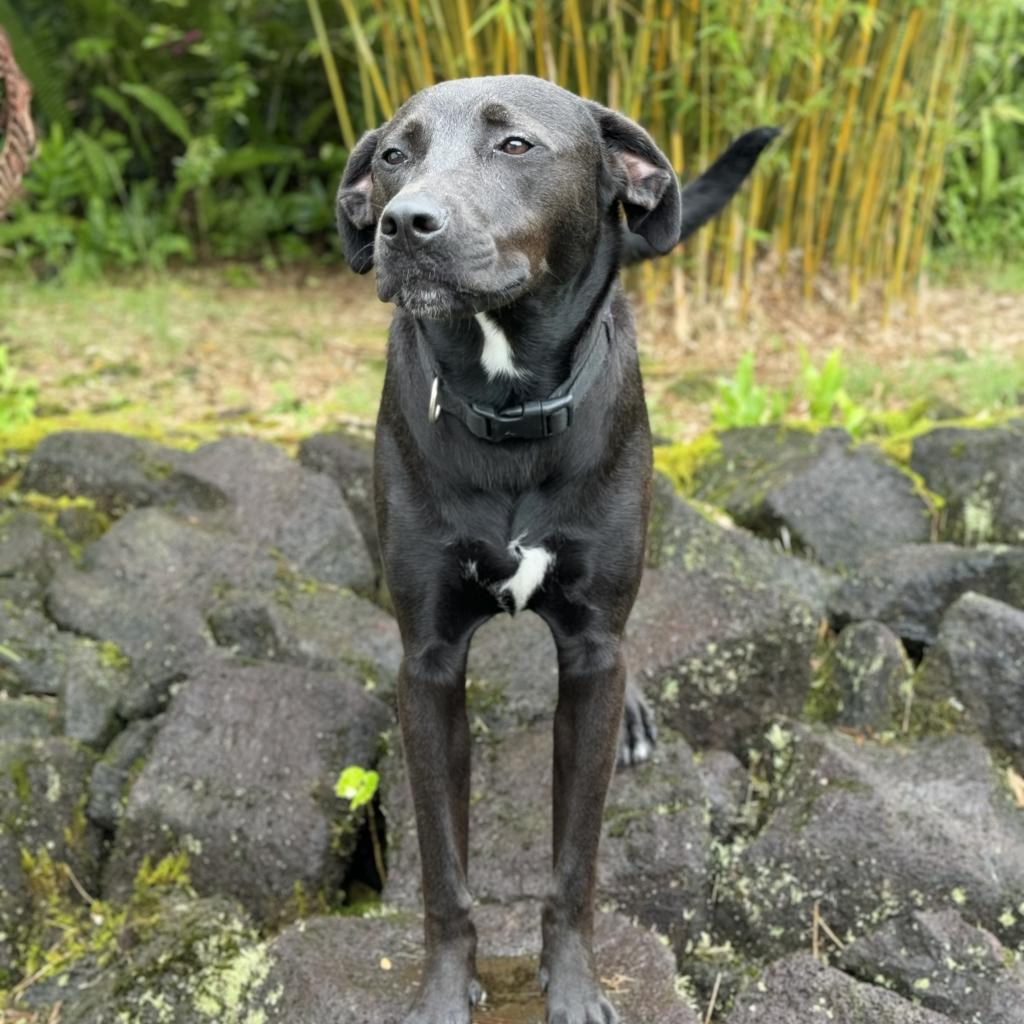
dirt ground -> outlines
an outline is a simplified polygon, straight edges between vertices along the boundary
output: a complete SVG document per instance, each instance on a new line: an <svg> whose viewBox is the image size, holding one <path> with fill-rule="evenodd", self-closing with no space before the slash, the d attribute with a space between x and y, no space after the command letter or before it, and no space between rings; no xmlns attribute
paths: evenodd
<svg viewBox="0 0 1024 1024"><path fill-rule="evenodd" d="M249 430L289 441L334 423L371 426L382 377L389 307L376 300L372 281L342 269L259 277L246 268L219 268L146 280L68 287L0 281L0 340L21 377L35 380L39 389L39 431L67 424L105 426L163 435ZM709 428L717 378L730 375L745 352L755 354L758 383L786 392L799 376L803 352L819 366L831 350L842 349L849 394L872 407L891 408L924 399L970 413L1019 402L1024 386L1024 294L975 283L924 286L914 308L884 309L876 299L851 312L839 287L825 280L809 302L770 268L764 268L745 313L729 298L680 313L670 300L654 301L638 287L636 301L642 356L655 429L666 438L685 440ZM790 411L800 414L798 398Z"/></svg>

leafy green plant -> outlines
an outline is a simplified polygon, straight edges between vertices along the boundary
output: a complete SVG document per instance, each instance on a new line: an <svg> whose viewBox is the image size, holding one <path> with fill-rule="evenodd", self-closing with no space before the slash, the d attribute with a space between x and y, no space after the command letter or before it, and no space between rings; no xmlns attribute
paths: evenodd
<svg viewBox="0 0 1024 1024"><path fill-rule="evenodd" d="M822 426L838 424L854 437L862 432L869 420L869 409L851 400L845 388L845 372L842 362L842 350L836 349L831 352L820 369L814 366L806 352L801 352L801 383L803 395L807 403L809 415L813 424Z"/></svg>
<svg viewBox="0 0 1024 1024"><path fill-rule="evenodd" d="M16 369L11 365L7 346L0 345L0 431L21 425L31 420L35 412L37 401L37 387L34 382L21 379Z"/></svg>
<svg viewBox="0 0 1024 1024"><path fill-rule="evenodd" d="M373 801L379 787L379 776L377 772L353 765L347 767L341 772L335 787L335 792L338 797L348 802L350 812L355 813L362 810L365 816L372 844L375 865L381 882L386 879L386 868L384 862L382 845L379 838Z"/></svg>
<svg viewBox="0 0 1024 1024"><path fill-rule="evenodd" d="M787 404L786 396L779 392L771 391L756 384L754 358L753 354L748 352L741 359L733 376L729 378L720 378L717 383L717 397L712 409L712 416L715 427L719 429L755 426L777 421L781 416Z"/></svg>
<svg viewBox="0 0 1024 1024"><path fill-rule="evenodd" d="M820 367L814 366L806 352L801 354L802 368L798 387L793 394L768 389L756 383L753 353L744 354L733 377L718 379L716 399L712 407L712 419L716 429L756 426L781 421L789 408L795 404L802 419L815 428L839 426L854 436L863 433L872 421L870 411L850 397L846 389L846 374L840 350L833 350Z"/></svg>

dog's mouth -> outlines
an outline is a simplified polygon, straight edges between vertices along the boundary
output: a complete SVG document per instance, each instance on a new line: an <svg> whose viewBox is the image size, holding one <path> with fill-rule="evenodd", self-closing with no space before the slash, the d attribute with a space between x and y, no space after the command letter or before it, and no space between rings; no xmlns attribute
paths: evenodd
<svg viewBox="0 0 1024 1024"><path fill-rule="evenodd" d="M491 311L512 302L523 293L522 282L504 286L494 291L482 291L459 288L449 283L428 279L403 281L397 288L378 289L379 297L384 301L391 301L414 316L427 319L444 320L473 316L477 313Z"/></svg>
<svg viewBox="0 0 1024 1024"><path fill-rule="evenodd" d="M494 310L513 302L528 290L530 282L529 267L512 266L499 273L495 267L488 268L488 273L468 273L458 276L434 266L394 265L389 262L377 267L377 292L382 301L391 302L419 318L442 320L456 319Z"/></svg>

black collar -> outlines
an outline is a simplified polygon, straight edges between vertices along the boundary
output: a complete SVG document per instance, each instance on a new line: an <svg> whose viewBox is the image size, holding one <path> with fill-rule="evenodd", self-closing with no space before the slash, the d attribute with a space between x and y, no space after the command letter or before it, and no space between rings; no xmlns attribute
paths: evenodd
<svg viewBox="0 0 1024 1024"><path fill-rule="evenodd" d="M611 345L611 294L602 304L586 337L577 347L569 377L564 381L545 399L534 399L498 410L489 405L464 399L445 382L431 356L428 345L417 321L417 345L424 370L431 385L427 414L431 423L437 422L442 412L459 419L475 437L491 442L500 442L510 438L529 440L541 439L564 433L573 422L574 412L602 371Z"/></svg>

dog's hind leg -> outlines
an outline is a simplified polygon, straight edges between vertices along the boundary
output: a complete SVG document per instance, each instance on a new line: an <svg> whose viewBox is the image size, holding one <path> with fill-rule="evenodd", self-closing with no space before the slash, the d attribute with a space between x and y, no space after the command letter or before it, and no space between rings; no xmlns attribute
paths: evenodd
<svg viewBox="0 0 1024 1024"><path fill-rule="evenodd" d="M627 767L645 762L651 757L656 743L657 731L653 712L643 694L633 679L627 676L622 726L620 738L618 761L619 767Z"/></svg>
<svg viewBox="0 0 1024 1024"><path fill-rule="evenodd" d="M547 1024L615 1024L619 1018L600 988L592 954L593 910L597 857L606 794L616 760L625 686L625 669L618 635L586 633L567 637L554 630L559 660L559 686L554 728L553 817L553 880L543 913L542 987L547 991Z"/></svg>
<svg viewBox="0 0 1024 1024"><path fill-rule="evenodd" d="M465 670L469 635L455 644L435 641L420 648L408 643L399 677L398 700L404 750L414 803L422 869L426 958L420 991L404 1024L470 1024L471 1008L482 996L475 974L476 932L470 916L471 900L467 885L469 792L470 778L470 736L465 704Z"/></svg>

